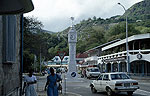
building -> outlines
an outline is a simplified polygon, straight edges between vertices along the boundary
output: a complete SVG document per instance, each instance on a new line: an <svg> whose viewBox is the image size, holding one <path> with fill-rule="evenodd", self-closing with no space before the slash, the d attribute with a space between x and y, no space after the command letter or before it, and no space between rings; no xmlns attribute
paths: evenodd
<svg viewBox="0 0 150 96"><path fill-rule="evenodd" d="M63 60L61 61L60 57L59 56L55 56L52 60L47 62L47 67L64 67L68 68L69 56L64 56ZM84 64L84 59L88 57L86 53L83 54L79 53L76 55L76 59L77 67L86 67L82 64Z"/></svg>
<svg viewBox="0 0 150 96"><path fill-rule="evenodd" d="M53 68L62 67L68 67L69 56L63 56L65 57L61 60L59 56L55 56L51 61L48 61L47 66L48 67L55 67Z"/></svg>
<svg viewBox="0 0 150 96"><path fill-rule="evenodd" d="M150 75L150 70L148 70L150 67L150 34L148 33L149 34L144 34L134 35L128 38L129 57L129 73L133 75L143 75L141 76L147 75L145 76ZM101 70L101 72L112 72L116 71L123 72L127 72L127 65L126 61L127 55L125 44L126 46L126 39L122 39L124 40L119 40L115 42L107 44L106 46L100 46L96 49L96 48L92 50L99 50L101 52L95 54L95 56L98 55L97 59L97 64ZM89 61L92 62L92 61L93 60ZM90 56L89 58L91 58Z"/></svg>
<svg viewBox="0 0 150 96"><path fill-rule="evenodd" d="M19 2L14 0L9 1L7 0L2 0L0 4L1 8L0 6L0 96L21 96L22 82L22 71L21 65L22 59L21 54L22 48L21 43L22 37L21 39L22 33L22 14L30 11L33 10L33 6L31 1L29 0L20 0Z"/></svg>
<svg viewBox="0 0 150 96"><path fill-rule="evenodd" d="M84 53L84 54L88 54L88 57L84 59L84 64L82 65L86 65L92 67L93 66L97 66L98 64L98 57L102 55L102 48L106 46L115 42L120 41L120 39L117 39L112 41L101 45L88 50L85 52Z"/></svg>

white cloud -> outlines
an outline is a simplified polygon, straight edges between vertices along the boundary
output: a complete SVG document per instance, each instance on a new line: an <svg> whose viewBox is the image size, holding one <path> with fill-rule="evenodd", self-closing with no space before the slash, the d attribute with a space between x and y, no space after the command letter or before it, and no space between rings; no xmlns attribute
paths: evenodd
<svg viewBox="0 0 150 96"><path fill-rule="evenodd" d="M70 17L73 16L75 17L75 23L77 23L83 19L86 19L90 17L97 16L95 17L109 18L109 17L124 13L124 10L116 3L120 2L121 3L127 8L131 7L134 4L143 0L33 0L33 1L35 8L32 12L25 14L25 16L31 16L38 17L39 20L43 23L45 27L43 28L52 31L61 31L69 26L70 26L71 22Z"/></svg>

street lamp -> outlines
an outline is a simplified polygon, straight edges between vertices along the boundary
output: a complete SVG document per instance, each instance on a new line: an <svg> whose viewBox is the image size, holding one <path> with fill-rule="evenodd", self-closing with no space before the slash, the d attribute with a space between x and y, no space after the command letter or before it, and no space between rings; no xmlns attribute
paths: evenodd
<svg viewBox="0 0 150 96"><path fill-rule="evenodd" d="M126 46L127 56L126 61L127 59L127 71L129 74L130 70L129 60L129 56L128 43L128 26L127 17L127 13L126 15ZM125 12L127 11L124 6L120 3L117 3L121 6L122 6Z"/></svg>

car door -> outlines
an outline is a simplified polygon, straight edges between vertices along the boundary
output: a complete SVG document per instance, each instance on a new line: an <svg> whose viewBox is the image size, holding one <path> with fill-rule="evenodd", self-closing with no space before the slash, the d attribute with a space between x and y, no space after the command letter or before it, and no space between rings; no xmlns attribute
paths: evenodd
<svg viewBox="0 0 150 96"><path fill-rule="evenodd" d="M95 88L97 91L101 91L101 83L103 75L100 75L95 81L94 83L95 87Z"/></svg>
<svg viewBox="0 0 150 96"><path fill-rule="evenodd" d="M109 75L107 74L105 74L102 79L101 84L102 88L101 86L102 89L100 90L105 91L106 89L106 87L109 82Z"/></svg>

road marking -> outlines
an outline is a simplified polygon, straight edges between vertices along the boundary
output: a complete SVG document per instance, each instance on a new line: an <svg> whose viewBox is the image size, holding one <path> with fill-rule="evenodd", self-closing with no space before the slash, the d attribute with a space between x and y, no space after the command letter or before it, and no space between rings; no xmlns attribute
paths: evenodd
<svg viewBox="0 0 150 96"><path fill-rule="evenodd" d="M81 95L76 93L70 92L65 92L67 93L78 96L83 96Z"/></svg>
<svg viewBox="0 0 150 96"><path fill-rule="evenodd" d="M138 89L139 90L135 91L135 93L145 95L150 95L150 92Z"/></svg>
<svg viewBox="0 0 150 96"><path fill-rule="evenodd" d="M73 89L80 89L82 87L76 87Z"/></svg>
<svg viewBox="0 0 150 96"><path fill-rule="evenodd" d="M138 89L140 91L144 91L142 92L149 93L150 95L150 92Z"/></svg>

